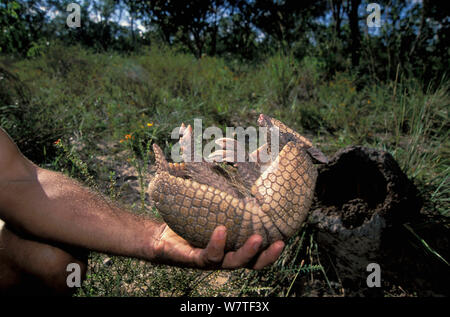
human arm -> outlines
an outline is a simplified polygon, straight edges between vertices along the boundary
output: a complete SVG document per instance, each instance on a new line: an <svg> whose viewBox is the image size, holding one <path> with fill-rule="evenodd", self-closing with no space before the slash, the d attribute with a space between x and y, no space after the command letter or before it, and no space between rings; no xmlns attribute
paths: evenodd
<svg viewBox="0 0 450 317"><path fill-rule="evenodd" d="M284 245L280 240L257 256L261 240L260 236L252 236L242 248L235 252L224 253L226 234L223 227L216 228L207 247L203 249L194 248L168 228L166 224L130 213L104 197L84 187L77 182L59 173L40 168L24 157L6 133L0 129L0 217L14 227L46 241L63 243L101 252L139 258L158 263L167 263L184 266L207 268L217 267L232 268L245 266L253 259L255 268L261 268L275 261Z"/></svg>

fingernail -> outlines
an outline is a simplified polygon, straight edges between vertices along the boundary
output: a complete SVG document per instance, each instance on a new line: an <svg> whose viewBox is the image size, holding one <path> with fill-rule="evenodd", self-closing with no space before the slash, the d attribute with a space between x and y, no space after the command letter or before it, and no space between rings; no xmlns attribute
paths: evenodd
<svg viewBox="0 0 450 317"><path fill-rule="evenodd" d="M224 239L225 237L226 232L226 228L220 228L218 235L219 240L220 239Z"/></svg>
<svg viewBox="0 0 450 317"><path fill-rule="evenodd" d="M257 242L255 242L252 247L254 248L252 249L256 252L258 251L261 244L261 242L259 241Z"/></svg>

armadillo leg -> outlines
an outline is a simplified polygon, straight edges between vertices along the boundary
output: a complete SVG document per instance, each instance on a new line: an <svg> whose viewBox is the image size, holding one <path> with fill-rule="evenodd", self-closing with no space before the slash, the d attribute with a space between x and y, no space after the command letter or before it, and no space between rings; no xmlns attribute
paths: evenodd
<svg viewBox="0 0 450 317"><path fill-rule="evenodd" d="M252 186L261 173L261 167L258 160L260 158L260 154L267 150L266 144L262 146L250 154L250 156L245 156L245 162L237 162L237 151L245 151L245 146L239 143L237 140L229 138L220 138L214 142L222 148L222 149L215 151L208 156L209 159L215 162L226 162L233 163L237 169L241 180L249 189Z"/></svg>
<svg viewBox="0 0 450 317"><path fill-rule="evenodd" d="M153 144L153 147L155 155L156 168L158 173L165 171L169 173L170 175L183 178L189 178L201 184L215 184L215 186L232 195L237 195L236 190L228 184L226 178L216 173L212 169L212 165L206 162L198 163L168 163L165 158L163 152L157 144Z"/></svg>

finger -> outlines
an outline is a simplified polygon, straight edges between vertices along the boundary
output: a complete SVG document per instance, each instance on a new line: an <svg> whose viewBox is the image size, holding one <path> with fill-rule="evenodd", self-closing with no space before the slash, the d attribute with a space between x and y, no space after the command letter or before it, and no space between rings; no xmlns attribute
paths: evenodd
<svg viewBox="0 0 450 317"><path fill-rule="evenodd" d="M274 263L278 258L283 250L283 249L285 245L283 241L276 241L265 250L261 253L252 269L259 270L265 267Z"/></svg>
<svg viewBox="0 0 450 317"><path fill-rule="evenodd" d="M261 246L262 242L262 237L259 235L252 235L245 243L241 248L236 251L232 252L228 252L225 256L222 267L226 269L231 269L241 267L243 267L252 260L252 259L258 252Z"/></svg>
<svg viewBox="0 0 450 317"><path fill-rule="evenodd" d="M218 226L214 231L208 244L204 250L204 260L209 264L216 264L222 262L224 255L224 251L226 240L226 226Z"/></svg>

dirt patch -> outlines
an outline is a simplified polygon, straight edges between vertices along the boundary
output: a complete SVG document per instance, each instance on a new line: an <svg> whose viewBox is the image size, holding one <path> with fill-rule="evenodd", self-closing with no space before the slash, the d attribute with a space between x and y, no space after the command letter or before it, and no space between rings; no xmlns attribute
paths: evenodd
<svg viewBox="0 0 450 317"><path fill-rule="evenodd" d="M369 220L371 215L370 210L368 204L364 200L359 198L355 198L342 205L342 214L341 214L343 225L347 228L352 229L361 226L365 221Z"/></svg>
<svg viewBox="0 0 450 317"><path fill-rule="evenodd" d="M103 154L95 157L95 164L102 167L98 175L100 188L102 192L106 194L113 193L122 204L126 206L136 206L141 204L141 192L146 190L148 185L154 174L154 170L151 168L143 173L144 181L144 187L142 187L139 178L139 174L135 166L130 159L133 155L130 150L122 150L118 151L117 144L113 143L102 142L96 145ZM147 193L145 193L145 209L150 212L154 204L150 199ZM113 179L111 179L111 172L115 173ZM144 164L144 162L139 162L139 164Z"/></svg>

